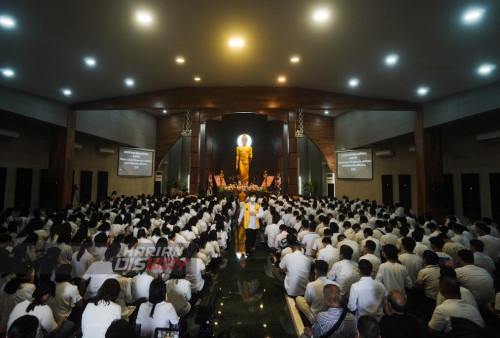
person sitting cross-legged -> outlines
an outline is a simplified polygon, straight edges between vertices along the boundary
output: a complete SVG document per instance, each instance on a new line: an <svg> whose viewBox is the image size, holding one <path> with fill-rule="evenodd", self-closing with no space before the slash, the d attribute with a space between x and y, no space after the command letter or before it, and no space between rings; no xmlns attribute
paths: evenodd
<svg viewBox="0 0 500 338"><path fill-rule="evenodd" d="M314 264L315 280L308 283L306 289L304 297L300 296L295 299L298 308L308 319L312 323L316 322L316 317L318 313L327 309L327 307L323 295L323 289L326 284L334 284L338 286L338 284L330 280L326 276L328 269L328 263L322 260L317 260Z"/></svg>
<svg viewBox="0 0 500 338"><path fill-rule="evenodd" d="M384 301L387 295L387 292L383 284L372 279L371 275L372 271L372 266L371 262L365 259L361 259L358 265L361 276L361 280L351 285L348 306L349 310L355 312L358 318L365 315L369 315L373 317L378 321L383 315L383 311Z"/></svg>
<svg viewBox="0 0 500 338"><path fill-rule="evenodd" d="M324 336L338 338L354 338L356 334L356 320L355 316L342 307L343 299L339 288L335 285L329 284L324 287L323 292L324 299L327 306L328 310L318 314L315 325L311 327L305 327L303 337L319 337Z"/></svg>

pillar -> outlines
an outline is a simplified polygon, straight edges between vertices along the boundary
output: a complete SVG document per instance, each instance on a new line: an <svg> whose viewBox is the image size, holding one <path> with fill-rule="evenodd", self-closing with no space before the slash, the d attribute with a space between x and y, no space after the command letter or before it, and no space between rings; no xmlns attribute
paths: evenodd
<svg viewBox="0 0 500 338"><path fill-rule="evenodd" d="M76 112L72 110L67 113L66 128L54 127L51 143L49 158L49 166L48 170L49 190L47 198L47 203L49 210L62 209L72 203L74 149L75 141L76 119Z"/></svg>

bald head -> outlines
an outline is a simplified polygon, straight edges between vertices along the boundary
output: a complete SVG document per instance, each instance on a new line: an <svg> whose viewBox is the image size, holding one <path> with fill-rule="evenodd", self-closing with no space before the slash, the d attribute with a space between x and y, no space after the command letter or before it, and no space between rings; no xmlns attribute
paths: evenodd
<svg viewBox="0 0 500 338"><path fill-rule="evenodd" d="M395 312L404 312L404 311L406 304L406 299L404 295L400 292L395 290L393 290L389 292L388 297L388 302L389 304Z"/></svg>
<svg viewBox="0 0 500 338"><path fill-rule="evenodd" d="M324 286L323 290L323 294L325 299L325 301L329 307L340 307L342 303L342 296L339 289L336 285L330 284Z"/></svg>

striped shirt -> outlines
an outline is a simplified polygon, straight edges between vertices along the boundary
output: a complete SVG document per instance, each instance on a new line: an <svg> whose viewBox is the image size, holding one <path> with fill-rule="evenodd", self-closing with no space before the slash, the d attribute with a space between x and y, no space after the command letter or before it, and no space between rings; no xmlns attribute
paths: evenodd
<svg viewBox="0 0 500 338"><path fill-rule="evenodd" d="M325 334L332 329L335 324L341 316L343 309L341 308L336 308L331 307L327 311L321 312L317 315L316 324L312 328L313 337L320 337ZM356 319L354 315L348 312L342 323L339 327L334 333L331 337L338 338L336 337L349 338L354 338L357 332L356 325Z"/></svg>

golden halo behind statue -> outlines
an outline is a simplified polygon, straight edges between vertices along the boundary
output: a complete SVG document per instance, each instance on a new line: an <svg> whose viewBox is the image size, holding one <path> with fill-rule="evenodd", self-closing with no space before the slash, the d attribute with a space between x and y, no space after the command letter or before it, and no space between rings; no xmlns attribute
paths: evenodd
<svg viewBox="0 0 500 338"><path fill-rule="evenodd" d="M246 134L242 134L238 136L237 141L237 145L241 147L242 146L243 146L242 140L242 136L245 135L247 136L247 142L246 146L249 146L249 148L252 144L252 139L250 135Z"/></svg>

